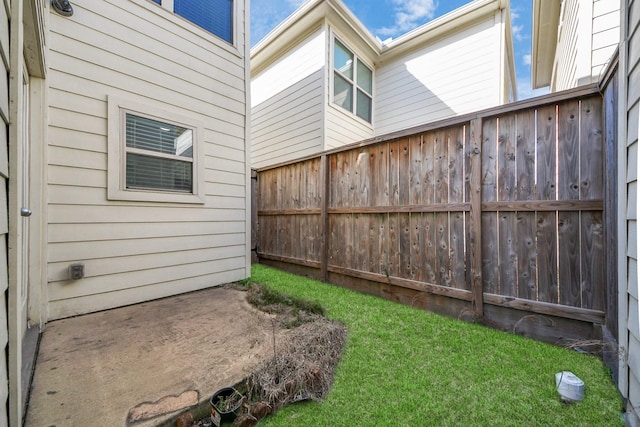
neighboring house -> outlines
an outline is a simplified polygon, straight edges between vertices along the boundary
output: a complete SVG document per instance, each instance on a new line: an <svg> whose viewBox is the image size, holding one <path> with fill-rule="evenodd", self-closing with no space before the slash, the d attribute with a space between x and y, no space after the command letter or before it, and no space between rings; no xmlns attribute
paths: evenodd
<svg viewBox="0 0 640 427"><path fill-rule="evenodd" d="M0 282L9 307L0 306L0 341L8 346L8 361L0 371L0 397L8 402L8 412L0 412L0 425L21 426L29 367L21 365L33 355L29 330L38 330L49 320L145 301L246 278L250 273L250 215L248 141L249 91L248 0L72 0L73 16L66 17L52 11L48 0L2 0L0 11L0 124L0 174L2 197L7 203L0 205L1 251L9 262L0 269Z"/></svg>
<svg viewBox="0 0 640 427"><path fill-rule="evenodd" d="M617 48L620 40L620 0L533 0L532 88L536 89L549 86L552 92L568 89L587 84L597 82Z"/></svg>
<svg viewBox="0 0 640 427"><path fill-rule="evenodd" d="M623 396L627 399L628 425L640 426L640 352L640 289L638 281L638 257L639 249L637 226L637 215L639 211L638 192L640 114L640 0L623 0L621 41L619 50L618 89L619 96L618 109L619 126L618 127L619 146L618 163L619 198L618 209L618 248L619 260L618 264L619 280L619 344L625 357L621 358L619 381L619 388Z"/></svg>
<svg viewBox="0 0 640 427"><path fill-rule="evenodd" d="M617 108L617 129L607 129L607 134L617 135L617 213L618 233L612 241L617 243L618 297L617 343L619 347L618 386L621 393L626 400L627 425L640 426L640 320L638 270L638 254L639 250L637 230L638 196L638 166L640 162L638 144L640 116L640 18L640 0L618 0L571 1L535 0L533 23L532 81L534 87L550 86L552 91L572 88L582 84L597 82L610 70L617 68L616 93L619 101L611 107Z"/></svg>
<svg viewBox="0 0 640 427"><path fill-rule="evenodd" d="M251 51L251 140L252 166L259 167L274 164L433 121L506 103L517 98L509 6L508 0L477 0L393 40L382 42L374 37L340 0L309 0L257 44Z"/></svg>

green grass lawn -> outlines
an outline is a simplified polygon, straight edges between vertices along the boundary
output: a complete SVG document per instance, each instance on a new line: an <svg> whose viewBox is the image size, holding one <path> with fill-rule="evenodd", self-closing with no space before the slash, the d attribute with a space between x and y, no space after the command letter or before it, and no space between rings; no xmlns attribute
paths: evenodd
<svg viewBox="0 0 640 427"><path fill-rule="evenodd" d="M329 397L323 402L298 403L284 408L260 423L266 427L283 426L609 426L622 425L620 414L622 403L615 386L600 360L594 357L527 339L511 334L441 316L255 264L252 271L252 281L289 295L319 303L325 308L328 317L344 323L348 329L347 343ZM585 399L569 406L560 402L555 387L555 372L571 371L585 382Z"/></svg>

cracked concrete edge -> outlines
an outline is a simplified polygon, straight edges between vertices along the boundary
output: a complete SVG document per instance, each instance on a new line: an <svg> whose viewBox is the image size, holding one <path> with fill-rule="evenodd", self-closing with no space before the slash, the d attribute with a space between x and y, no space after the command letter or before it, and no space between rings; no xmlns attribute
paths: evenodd
<svg viewBox="0 0 640 427"><path fill-rule="evenodd" d="M174 395L166 396L154 402L143 402L130 409L127 418L127 425L133 425L140 422L145 421L161 416L166 415L192 407L198 404L200 398L198 390L187 390L178 395Z"/></svg>

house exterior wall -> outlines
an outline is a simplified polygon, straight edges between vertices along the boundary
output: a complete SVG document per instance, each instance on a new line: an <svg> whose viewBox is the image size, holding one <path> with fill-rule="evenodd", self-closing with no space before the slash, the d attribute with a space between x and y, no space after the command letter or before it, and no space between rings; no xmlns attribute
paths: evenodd
<svg viewBox="0 0 640 427"><path fill-rule="evenodd" d="M9 66L9 20L8 11L10 10L8 0L1 0L0 5L0 201L0 256L3 261L0 264L0 406L6 409L0 410L0 425L4 426L8 425L8 415L7 411L9 394L8 388L7 351L8 340L7 305L8 275L7 252L8 218L7 192L8 163L9 92L8 74Z"/></svg>
<svg viewBox="0 0 640 427"><path fill-rule="evenodd" d="M620 2L616 0L595 0L591 1L573 0L566 0L562 4L555 64L552 77L551 90L558 91L572 88L597 81L600 73L608 62L618 45L620 38Z"/></svg>
<svg viewBox="0 0 640 427"><path fill-rule="evenodd" d="M621 110L625 115L621 122L623 127L621 135L625 135L620 145L627 169L623 171L622 189L626 196L626 205L619 206L624 225L621 231L627 236L622 239L624 246L618 251L623 256L620 281L621 295L620 337L619 342L626 352L626 357L622 359L620 382L619 386L622 393L627 399L627 425L638 425L640 409L640 340L638 265L638 180L640 107L640 0L629 0L622 19L625 24L625 41L621 45Z"/></svg>
<svg viewBox="0 0 640 427"><path fill-rule="evenodd" d="M325 88L324 84L327 31L322 27L302 41L296 48L253 78L251 84L251 139L252 165L256 167L293 159L321 151L323 147L324 126L323 125Z"/></svg>
<svg viewBox="0 0 640 427"><path fill-rule="evenodd" d="M375 117L375 134L379 135L456 115L479 110L504 103L500 98L501 52L496 47L501 45L502 33L500 19L491 15L484 19L443 38L412 53L382 64L376 72L376 91L374 95Z"/></svg>
<svg viewBox="0 0 640 427"><path fill-rule="evenodd" d="M246 43L247 1L236 2L236 41L234 47L155 3L144 0L115 1L74 0L74 16L67 18L52 13L49 63L48 214L47 269L50 320L177 294L245 278L249 275L247 158L246 149L247 50ZM108 161L109 141L121 130L110 125L113 99L119 99L166 113L169 121L176 115L202 124L202 143L195 148L205 152L201 160L204 188L202 203L108 200L107 189L113 172ZM85 276L78 280L69 280L68 266L76 263L84 264Z"/></svg>

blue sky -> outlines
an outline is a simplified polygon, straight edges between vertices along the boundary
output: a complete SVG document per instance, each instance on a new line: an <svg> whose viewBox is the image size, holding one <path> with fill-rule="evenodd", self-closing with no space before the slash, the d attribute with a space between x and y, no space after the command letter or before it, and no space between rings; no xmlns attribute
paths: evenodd
<svg viewBox="0 0 640 427"><path fill-rule="evenodd" d="M395 38L409 31L457 8L471 1L463 0L342 0L373 34L383 40L391 37ZM511 0L511 9L513 28L515 58L519 100L542 94L548 92L545 90L532 91L530 87L531 31L531 14L532 0ZM306 0L251 0L251 40L254 45L279 23L299 7Z"/></svg>

